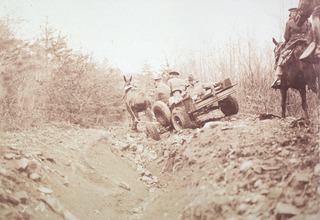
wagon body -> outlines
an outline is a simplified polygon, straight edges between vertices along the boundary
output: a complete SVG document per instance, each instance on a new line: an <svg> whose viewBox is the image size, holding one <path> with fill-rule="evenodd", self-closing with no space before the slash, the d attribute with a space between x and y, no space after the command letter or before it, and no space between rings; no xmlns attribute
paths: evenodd
<svg viewBox="0 0 320 220"><path fill-rule="evenodd" d="M212 111L219 109L227 116L233 115L238 113L239 107L236 99L231 95L235 93L235 84L232 84L229 78L226 79L214 85L207 85L203 87L206 89L204 94L198 99L194 100L188 95L180 100L169 107L161 101L156 102L153 107L154 114L160 124L164 126L173 126L177 130L188 128L198 127L201 123L200 116L206 115Z"/></svg>

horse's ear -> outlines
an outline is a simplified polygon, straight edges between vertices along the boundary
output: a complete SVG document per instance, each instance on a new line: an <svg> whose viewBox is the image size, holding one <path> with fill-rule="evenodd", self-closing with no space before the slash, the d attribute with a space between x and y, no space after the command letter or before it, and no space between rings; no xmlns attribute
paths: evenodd
<svg viewBox="0 0 320 220"><path fill-rule="evenodd" d="M132 80L132 76L131 74L129 81L130 83Z"/></svg>
<svg viewBox="0 0 320 220"><path fill-rule="evenodd" d="M272 38L273 43L276 45L278 45L278 42L274 39L276 38Z"/></svg>
<svg viewBox="0 0 320 220"><path fill-rule="evenodd" d="M125 82L127 82L126 77L127 76L123 76Z"/></svg>

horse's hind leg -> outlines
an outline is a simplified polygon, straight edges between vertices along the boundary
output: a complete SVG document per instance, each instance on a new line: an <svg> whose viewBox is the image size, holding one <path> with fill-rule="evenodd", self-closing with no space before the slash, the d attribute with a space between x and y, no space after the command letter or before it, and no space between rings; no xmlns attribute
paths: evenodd
<svg viewBox="0 0 320 220"><path fill-rule="evenodd" d="M132 113L131 118L131 129L133 130L137 130L137 125L138 123L134 115Z"/></svg>
<svg viewBox="0 0 320 220"><path fill-rule="evenodd" d="M303 70L303 74L309 90L313 91L317 96L318 98L319 96L319 86L317 81L317 77L319 79L318 75L316 71L318 71L316 67L310 64L311 63L300 62L300 69Z"/></svg>
<svg viewBox="0 0 320 220"><path fill-rule="evenodd" d="M286 116L286 105L287 93L287 89L282 88L280 91L281 93L281 98L282 96L281 100L282 114L282 118L285 118Z"/></svg>
<svg viewBox="0 0 320 220"><path fill-rule="evenodd" d="M300 93L302 103L302 107L304 111L305 117L305 119L309 119L308 110L308 108L306 96L306 89L305 87L299 91Z"/></svg>
<svg viewBox="0 0 320 220"><path fill-rule="evenodd" d="M135 112L137 111L131 110L133 109L128 106L126 106L129 113L130 114L132 123L131 124L131 129L133 130L137 130L138 119L136 115L139 115Z"/></svg>
<svg viewBox="0 0 320 220"><path fill-rule="evenodd" d="M139 115L137 110L133 110L132 123L132 130L138 130L137 127L139 120L140 120Z"/></svg>

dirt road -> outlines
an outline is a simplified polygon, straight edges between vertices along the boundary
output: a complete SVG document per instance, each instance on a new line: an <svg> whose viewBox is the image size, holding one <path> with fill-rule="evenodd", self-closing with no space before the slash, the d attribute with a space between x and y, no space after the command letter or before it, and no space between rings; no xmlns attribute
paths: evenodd
<svg viewBox="0 0 320 220"><path fill-rule="evenodd" d="M276 118L260 120L258 116L238 114L239 115L214 122L210 122L200 129L163 133L160 141L153 140L142 133L132 133L126 125L113 126L107 129L86 129L67 124L50 124L27 131L5 133L1 135L0 162L0 219L183 219L320 219L319 206L320 197L319 126L318 122L307 126L303 122L290 118L284 120Z"/></svg>

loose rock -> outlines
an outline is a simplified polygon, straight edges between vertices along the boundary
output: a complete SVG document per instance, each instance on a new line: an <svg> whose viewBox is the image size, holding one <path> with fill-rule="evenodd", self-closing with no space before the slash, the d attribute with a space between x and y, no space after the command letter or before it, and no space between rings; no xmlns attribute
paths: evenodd
<svg viewBox="0 0 320 220"><path fill-rule="evenodd" d="M53 192L53 190L49 188L41 186L39 188L38 186L38 191L42 192L40 193L48 194L52 194Z"/></svg>
<svg viewBox="0 0 320 220"><path fill-rule="evenodd" d="M39 174L37 173L31 173L29 176L29 178L35 181L39 181L41 178Z"/></svg>
<svg viewBox="0 0 320 220"><path fill-rule="evenodd" d="M26 158L23 158L17 161L17 169L21 171L25 171L27 167L30 162L30 160Z"/></svg>
<svg viewBox="0 0 320 220"><path fill-rule="evenodd" d="M41 165L40 164L37 160L34 159L30 161L28 165L28 171L32 173L33 172L35 172L39 170Z"/></svg>
<svg viewBox="0 0 320 220"><path fill-rule="evenodd" d="M22 191L18 191L20 192L16 192L14 195L14 197L22 203L24 204L27 203L27 202L29 198L28 194L26 193L28 192Z"/></svg>
<svg viewBox="0 0 320 220"><path fill-rule="evenodd" d="M247 171L248 170L253 166L253 162L251 161L247 161L243 163L242 163L240 167L240 171L243 172Z"/></svg>
<svg viewBox="0 0 320 220"><path fill-rule="evenodd" d="M14 158L18 155L11 153L7 153L4 155L4 159L9 160L16 159Z"/></svg>
<svg viewBox="0 0 320 220"><path fill-rule="evenodd" d="M293 215L298 215L300 214L300 210L294 206L290 204L287 204L282 202L278 202L276 206L276 212L280 214Z"/></svg>
<svg viewBox="0 0 320 220"><path fill-rule="evenodd" d="M0 175L7 176L8 174L8 172L6 168L0 167Z"/></svg>
<svg viewBox="0 0 320 220"><path fill-rule="evenodd" d="M117 185L120 187L126 190L130 191L131 189L130 185L125 182L121 182Z"/></svg>

